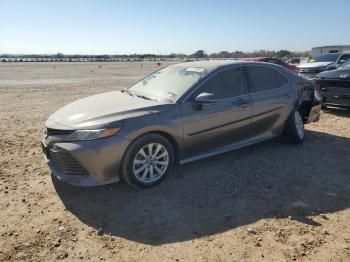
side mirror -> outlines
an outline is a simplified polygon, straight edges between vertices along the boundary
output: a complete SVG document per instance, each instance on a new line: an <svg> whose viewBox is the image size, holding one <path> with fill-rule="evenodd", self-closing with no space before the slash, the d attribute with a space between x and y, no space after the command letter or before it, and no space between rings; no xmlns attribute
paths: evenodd
<svg viewBox="0 0 350 262"><path fill-rule="evenodd" d="M340 59L342 60L339 60L338 64L342 64L347 61L344 59Z"/></svg>
<svg viewBox="0 0 350 262"><path fill-rule="evenodd" d="M217 102L217 99L216 99L214 94L208 93L200 93L194 100L194 104L193 102L194 107L196 110L200 110L202 107L202 105L209 105L213 104Z"/></svg>
<svg viewBox="0 0 350 262"><path fill-rule="evenodd" d="M214 94L208 93L203 93L199 94L195 99L195 102L201 104L205 105L208 104L212 104L217 102L217 99L216 99Z"/></svg>

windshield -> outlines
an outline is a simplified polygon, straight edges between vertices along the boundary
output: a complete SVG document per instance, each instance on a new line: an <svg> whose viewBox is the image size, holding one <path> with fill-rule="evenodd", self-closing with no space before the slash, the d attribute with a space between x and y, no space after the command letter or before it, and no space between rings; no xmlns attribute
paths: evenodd
<svg viewBox="0 0 350 262"><path fill-rule="evenodd" d="M309 62L334 62L338 59L339 55L340 54L323 54L325 55L321 55L311 58Z"/></svg>
<svg viewBox="0 0 350 262"><path fill-rule="evenodd" d="M128 90L131 94L148 98L153 99L166 99L170 100L174 102L181 96L191 87L196 83L208 73L204 68L194 67L186 67L177 65L173 65L162 69L153 73L132 86Z"/></svg>
<svg viewBox="0 0 350 262"><path fill-rule="evenodd" d="M350 69L350 59L348 60L339 67L339 68L344 69Z"/></svg>

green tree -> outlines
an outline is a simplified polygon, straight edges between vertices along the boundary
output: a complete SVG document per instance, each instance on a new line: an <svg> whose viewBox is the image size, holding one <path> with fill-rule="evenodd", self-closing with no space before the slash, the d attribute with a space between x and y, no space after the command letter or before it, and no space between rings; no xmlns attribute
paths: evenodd
<svg viewBox="0 0 350 262"><path fill-rule="evenodd" d="M196 51L193 55L192 53L191 57L198 58L203 58L207 57L207 56L204 50L200 50Z"/></svg>

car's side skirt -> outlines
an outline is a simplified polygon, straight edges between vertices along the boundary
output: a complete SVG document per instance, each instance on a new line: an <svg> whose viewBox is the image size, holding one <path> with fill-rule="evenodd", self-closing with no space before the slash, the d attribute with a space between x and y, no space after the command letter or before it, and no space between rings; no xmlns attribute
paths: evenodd
<svg viewBox="0 0 350 262"><path fill-rule="evenodd" d="M180 159L180 164L184 164L202 159L225 153L231 151L248 146L254 144L265 141L271 139L277 135L262 135L245 141L240 143L237 143L227 146L202 154L188 158L181 160Z"/></svg>

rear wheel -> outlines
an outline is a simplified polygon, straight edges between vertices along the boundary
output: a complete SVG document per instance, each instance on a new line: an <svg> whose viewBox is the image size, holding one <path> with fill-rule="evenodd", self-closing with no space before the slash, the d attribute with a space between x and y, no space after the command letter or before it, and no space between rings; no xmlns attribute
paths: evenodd
<svg viewBox="0 0 350 262"><path fill-rule="evenodd" d="M123 178L128 184L133 186L150 187L162 181L172 168L174 161L174 155L172 145L167 139L160 135L156 134L147 134L134 141L128 149L123 160L121 171L121 174Z"/></svg>
<svg viewBox="0 0 350 262"><path fill-rule="evenodd" d="M285 126L284 134L289 138L291 142L295 144L299 144L303 143L305 134L304 125L302 117L299 111L297 110L293 110L288 119Z"/></svg>

